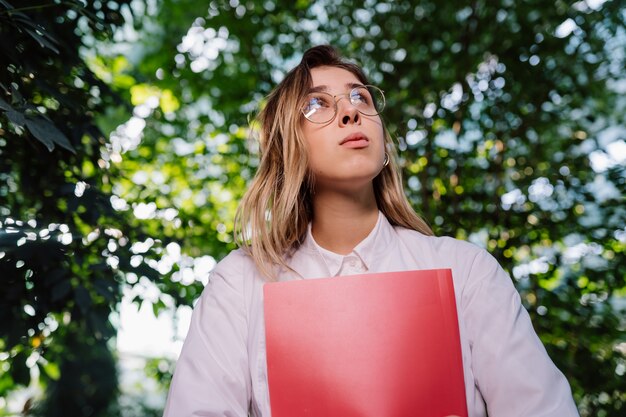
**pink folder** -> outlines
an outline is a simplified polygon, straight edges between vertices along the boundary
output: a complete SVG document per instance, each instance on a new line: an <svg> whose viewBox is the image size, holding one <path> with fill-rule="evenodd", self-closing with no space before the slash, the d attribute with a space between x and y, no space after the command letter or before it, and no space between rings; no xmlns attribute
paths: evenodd
<svg viewBox="0 0 626 417"><path fill-rule="evenodd" d="M422 417L467 416L461 352L453 284L450 269L382 273L273 283L264 285L264 298L268 376L272 417L405 417L418 416Z"/></svg>

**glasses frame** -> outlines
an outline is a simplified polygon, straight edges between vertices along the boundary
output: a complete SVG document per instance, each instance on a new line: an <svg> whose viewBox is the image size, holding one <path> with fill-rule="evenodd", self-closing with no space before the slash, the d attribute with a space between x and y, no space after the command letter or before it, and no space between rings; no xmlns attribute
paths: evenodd
<svg viewBox="0 0 626 417"><path fill-rule="evenodd" d="M329 120L320 122L312 120L305 114L304 107L300 110L305 119L312 123L319 124L326 124L332 122L338 114L338 101L347 96L351 104L356 108L358 112L366 116L373 116L378 115L384 110L386 103L386 98L383 90L373 85L359 85L354 87L347 93L333 95L329 93L325 92L320 92L321 94L325 94L333 98L333 110L334 108L333 116ZM382 104L379 109L377 109L376 113L371 114L361 111L350 99L350 98L355 90L362 89L360 88L366 88L369 92L370 88L372 88L380 92L382 100ZM338 100L337 97L341 97Z"/></svg>

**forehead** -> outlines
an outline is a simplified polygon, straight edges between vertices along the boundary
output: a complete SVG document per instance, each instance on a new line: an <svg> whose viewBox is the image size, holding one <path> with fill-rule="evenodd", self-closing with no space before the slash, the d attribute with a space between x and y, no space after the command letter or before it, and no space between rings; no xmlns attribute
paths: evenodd
<svg viewBox="0 0 626 417"><path fill-rule="evenodd" d="M346 85L357 84L362 84L358 78L351 72L345 69L331 66L323 66L314 68L310 71L312 82L312 87L326 86L329 90L342 90Z"/></svg>

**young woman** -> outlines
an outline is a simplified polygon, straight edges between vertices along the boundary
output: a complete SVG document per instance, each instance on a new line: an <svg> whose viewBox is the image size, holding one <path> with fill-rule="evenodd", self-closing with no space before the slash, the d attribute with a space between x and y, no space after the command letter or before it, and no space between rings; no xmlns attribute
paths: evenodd
<svg viewBox="0 0 626 417"><path fill-rule="evenodd" d="M452 269L457 305L468 410L470 417L530 416L578 416L568 383L550 359L535 332L509 277L488 253L470 244L447 237L434 237L429 227L412 209L404 195L393 144L379 115L385 104L383 92L369 84L360 67L342 60L330 46L318 46L306 51L302 60L270 94L259 116L260 128L261 162L254 181L240 206L235 226L241 245L214 268L207 286L195 308L190 329L176 367L165 412L167 416L270 416L265 346L262 289L264 282L338 276L359 273L445 268Z"/></svg>

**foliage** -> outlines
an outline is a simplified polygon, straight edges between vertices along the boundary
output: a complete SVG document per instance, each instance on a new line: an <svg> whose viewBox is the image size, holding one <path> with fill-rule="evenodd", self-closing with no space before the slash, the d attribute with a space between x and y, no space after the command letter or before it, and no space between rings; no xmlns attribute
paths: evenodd
<svg viewBox="0 0 626 417"><path fill-rule="evenodd" d="M48 388L45 400L35 403L29 397L23 412L48 415L102 415L117 395L117 374L114 356L110 348L110 340L116 333L108 318L120 300L123 277L118 271L118 263L128 271L129 245L136 239L146 239L141 232L129 226L128 217L113 210L110 200L112 179L118 174L107 168L106 152L100 153L106 142L105 135L95 124L94 116L123 103L87 66L79 53L79 48L111 37L115 26L123 23L120 8L126 1L88 4L75 0L60 2L20 1L18 8L3 0L0 4L0 165L0 275L2 282L0 293L0 385L1 409L5 408L4 400L14 389L34 383L30 378L37 375ZM118 247L119 259L112 256Z"/></svg>
<svg viewBox="0 0 626 417"><path fill-rule="evenodd" d="M59 364L66 329L89 330L92 322L101 324L102 341L112 334L105 315L119 302L120 286L153 281L163 293L154 305L155 313L171 305L190 304L200 293L206 267L232 249L232 216L237 203L256 167L255 144L249 140L248 121L271 88L311 44L331 43L362 64L389 99L384 117L398 141L409 197L438 233L470 240L488 248L511 273L541 337L553 359L570 380L582 416L619 416L626 409L623 376L626 371L624 320L626 222L624 166L606 152L624 145L624 15L617 2L461 1L233 1L161 0L155 2L132 2L135 22L115 32L115 43L96 43L80 57L75 46L106 30L85 31L76 39L74 20L59 24L40 10L28 10L29 25L0 13L0 35L19 37L6 45L24 45L51 58L38 59L37 53L11 55L12 46L0 50L14 67L3 72L0 81L8 93L0 104L1 141L0 208L3 218L1 273L11 284L0 293L12 308L2 320L2 351L9 352L10 380L0 382L0 391L27 382L24 359L36 351L51 364ZM55 125L67 143L52 129L48 141L16 114L43 110L23 117ZM5 29L5 21L26 28L38 24L46 30L34 33L61 53L30 38L28 30ZM42 337L46 317L61 323L69 311L70 322ZM110 93L110 88L133 106L133 116L123 125L126 110ZM104 26L121 23L120 16L95 16ZM94 130L94 118L104 131L113 131L107 144ZM167 383L168 369L148 367ZM11 82L16 83L24 101L16 101ZM80 180L88 184L81 198L76 195ZM68 229L74 237L70 245L62 244ZM86 17L98 14L91 6L83 9ZM56 104L75 93L75 103ZM84 319L100 310L99 321ZM28 159L31 144L39 157ZM47 350L37 350L36 336ZM110 289L101 294L97 282Z"/></svg>
<svg viewBox="0 0 626 417"><path fill-rule="evenodd" d="M606 145L623 138L624 101L617 86L623 78L624 15L615 1L592 7L585 3L511 2L352 1L246 2L212 2L204 15L201 3L190 1L164 2L153 18L158 30L144 37L144 54L133 65L133 74L142 74L152 87L170 90L181 104L172 116L157 111L148 118L142 144L125 154L123 165L149 174L140 190L152 189L168 207L172 205L203 232L217 229L221 221L229 233L230 216L214 211L224 203L210 199L222 192L221 184L237 196L240 176L247 181L256 164L254 154L247 159L240 152L255 145L246 142L247 119L270 89L308 46L325 42L335 45L366 67L372 79L386 91L389 104L385 117L399 144L410 198L439 233L469 239L488 248L512 274L541 336L553 358L571 380L582 415L619 415L626 399L621 381L624 371L623 298L626 272L624 258L624 166L592 169L592 158L605 155ZM166 191L151 182L151 172L180 172L187 181ZM201 247L193 243L194 232L187 235L186 248L192 252L203 246L212 255L226 236L211 244L212 232ZM181 204L181 197L206 190L195 206ZM131 185L119 193L130 201L137 199L137 188ZM211 212L211 223L199 222L198 215ZM148 150L160 145L164 146L156 160Z"/></svg>

